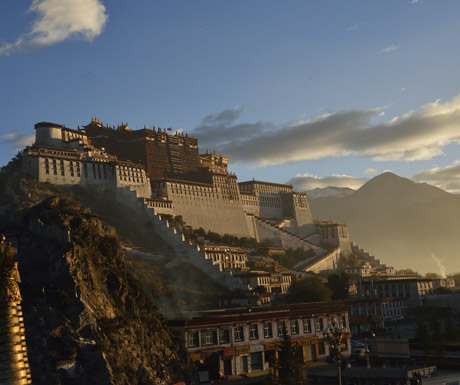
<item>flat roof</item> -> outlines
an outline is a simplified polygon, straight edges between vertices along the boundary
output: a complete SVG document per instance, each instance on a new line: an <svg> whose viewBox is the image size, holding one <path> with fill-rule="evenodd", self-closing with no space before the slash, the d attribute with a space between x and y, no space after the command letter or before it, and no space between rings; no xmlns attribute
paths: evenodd
<svg viewBox="0 0 460 385"><path fill-rule="evenodd" d="M171 325L180 327L191 328L206 327L231 324L238 322L247 322L263 320L267 320L286 319L302 317L311 317L316 315L339 314L347 314L347 304L343 301L334 301L332 302L318 302L268 306L256 306L204 311L197 317L187 320L177 320L171 321Z"/></svg>
<svg viewBox="0 0 460 385"><path fill-rule="evenodd" d="M41 127L50 127L50 126L54 127L65 128L65 126L63 125L50 122L39 122L34 125L35 129Z"/></svg>

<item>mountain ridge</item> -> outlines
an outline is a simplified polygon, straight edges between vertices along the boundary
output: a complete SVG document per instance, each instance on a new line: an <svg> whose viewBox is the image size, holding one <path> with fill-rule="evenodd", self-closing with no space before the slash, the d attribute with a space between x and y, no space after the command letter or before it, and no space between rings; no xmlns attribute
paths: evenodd
<svg viewBox="0 0 460 385"><path fill-rule="evenodd" d="M313 217L320 219L329 219L347 224L352 240L387 263L399 268L415 266L422 272L433 271L437 272L438 266L431 255L432 253L440 259L452 273L460 270L460 264L456 259L456 251L460 246L460 241L456 235L460 232L460 223L457 219L456 213L460 216L460 197L425 183L420 183L386 172L373 178L355 192L345 197L311 199L310 204Z"/></svg>

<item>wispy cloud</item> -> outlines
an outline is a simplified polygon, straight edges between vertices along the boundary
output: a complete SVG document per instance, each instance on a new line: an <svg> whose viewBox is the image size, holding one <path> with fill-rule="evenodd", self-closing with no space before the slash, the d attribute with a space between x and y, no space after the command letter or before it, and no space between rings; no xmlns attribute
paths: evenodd
<svg viewBox="0 0 460 385"><path fill-rule="evenodd" d="M406 91L407 90L413 86L411 84L404 87L401 87L400 90L401 93Z"/></svg>
<svg viewBox="0 0 460 385"><path fill-rule="evenodd" d="M378 171L374 168L369 168L365 170L364 174L367 175L374 175L378 173Z"/></svg>
<svg viewBox="0 0 460 385"><path fill-rule="evenodd" d="M14 147L16 151L17 150L20 150L27 146L31 145L34 142L35 138L35 134L31 134L19 135L14 132L11 132L0 136L0 140L4 143L8 144Z"/></svg>
<svg viewBox="0 0 460 385"><path fill-rule="evenodd" d="M458 160L447 166L443 167L437 167L421 171L414 175L412 179L419 182L425 182L434 185L447 191L453 193L460 193L460 162Z"/></svg>
<svg viewBox="0 0 460 385"><path fill-rule="evenodd" d="M89 41L101 34L108 18L105 7L100 0L33 0L27 12L32 12L37 14L36 19L32 23L30 32L24 34L20 36L13 42L9 43L5 43L0 46L0 55L9 55L22 52L28 52L58 43L70 38L78 38Z"/></svg>
<svg viewBox="0 0 460 385"><path fill-rule="evenodd" d="M400 47L400 45L398 44L392 44L387 47L383 49L382 50L381 52L385 54L388 54L393 52L399 49Z"/></svg>
<svg viewBox="0 0 460 385"><path fill-rule="evenodd" d="M360 24L355 24L347 27L345 30L349 32L349 31L353 31L358 29L361 25L362 26L363 23L358 23Z"/></svg>
<svg viewBox="0 0 460 385"><path fill-rule="evenodd" d="M4 134L0 135L0 139L6 139L15 137L17 135L13 132L11 132Z"/></svg>
<svg viewBox="0 0 460 385"><path fill-rule="evenodd" d="M269 165L331 157L341 157L351 155L365 156L378 161L389 160L412 161L432 158L441 154L444 146L455 142L460 144L460 94L456 97L446 102L438 100L385 122L376 124L370 123L381 113L381 108L341 111L324 115L310 120L303 120L279 124L263 122L249 123L239 122L242 110L239 106L204 118L201 125L194 130L194 134L199 137L201 146L213 149L231 157L232 161L241 162L251 162L261 165Z"/></svg>
<svg viewBox="0 0 460 385"><path fill-rule="evenodd" d="M296 190L302 191L306 191L311 190L317 188L325 188L331 186L344 188L345 187L353 189L357 189L369 180L366 178L357 178L352 176L344 175L333 175L322 177L306 173L307 174L299 174L289 180L287 183L292 184Z"/></svg>
<svg viewBox="0 0 460 385"><path fill-rule="evenodd" d="M419 3L423 2L420 0L411 0L411 4Z"/></svg>

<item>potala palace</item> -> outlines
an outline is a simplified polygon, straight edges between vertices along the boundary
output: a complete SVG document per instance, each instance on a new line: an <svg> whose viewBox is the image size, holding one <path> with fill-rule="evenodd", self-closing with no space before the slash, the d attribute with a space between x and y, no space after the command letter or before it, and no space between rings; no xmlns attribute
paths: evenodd
<svg viewBox="0 0 460 385"><path fill-rule="evenodd" d="M165 129L147 129L131 130L126 123L116 126L103 125L98 119L93 118L90 123L82 128L72 129L59 124L40 122L35 125L35 143L24 151L23 170L40 181L63 186L80 185L84 186L95 185L114 192L120 201L141 203L156 216L166 215L181 216L187 225L224 234L252 237L259 241L269 239L279 247L309 250L315 251L315 257L305 262L301 268L315 271L330 270L335 268L340 256L351 254L351 246L346 225L322 221L313 221L306 193L294 191L291 185L252 180L238 183L236 175L228 171L228 157L207 152L200 155L197 138L177 133L172 134ZM333 247L326 250L319 244L327 244Z"/></svg>

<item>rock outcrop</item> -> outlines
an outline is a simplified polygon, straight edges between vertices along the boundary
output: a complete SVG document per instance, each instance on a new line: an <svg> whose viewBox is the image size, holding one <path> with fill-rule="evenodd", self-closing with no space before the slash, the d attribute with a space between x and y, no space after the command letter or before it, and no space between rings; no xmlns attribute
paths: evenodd
<svg viewBox="0 0 460 385"><path fill-rule="evenodd" d="M45 199L39 204L16 211L9 210L0 223L0 232L4 232L18 247L23 309L31 372L34 384L168 384L185 378L188 372L187 357L183 345L165 325L165 321L144 293L139 283L126 269L123 253L115 229L104 225L101 220L72 200L54 197Z"/></svg>

